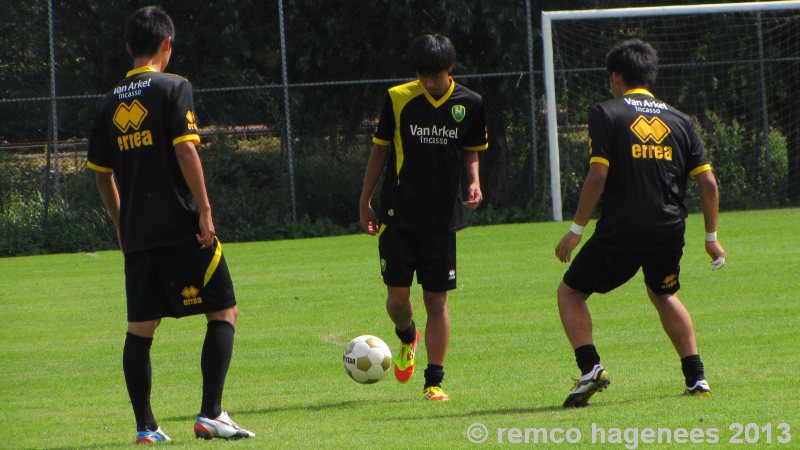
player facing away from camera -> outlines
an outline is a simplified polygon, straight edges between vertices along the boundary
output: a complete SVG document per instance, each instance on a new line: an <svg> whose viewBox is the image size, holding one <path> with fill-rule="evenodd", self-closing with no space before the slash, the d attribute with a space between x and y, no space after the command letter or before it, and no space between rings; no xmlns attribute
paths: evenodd
<svg viewBox="0 0 800 450"><path fill-rule="evenodd" d="M125 35L127 49L133 60L133 68L103 100L94 123L88 148L88 166L95 171L100 196L115 225L121 249L124 253L128 327L123 352L123 371L137 426L136 443L147 444L171 440L158 425L150 405L151 377L150 347L161 318L205 314L208 320L200 362L203 381L201 408L193 429L197 437L234 439L255 437L253 433L239 427L221 408L223 388L232 354L235 324L238 312L232 283L220 243L216 236L200 160L195 147L200 142L190 83L182 77L163 73L172 53L175 31L171 18L159 7L145 7L134 12L127 20Z"/></svg>
<svg viewBox="0 0 800 450"><path fill-rule="evenodd" d="M705 249L712 259L712 270L720 269L724 263L724 251L716 238L718 211L718 190L703 144L690 118L651 94L657 72L657 54L650 45L637 39L618 43L607 55L607 69L614 98L594 105L589 112L589 171L585 179L572 228L557 245L555 252L559 261L568 262L599 200L603 196L602 212L593 235L580 250L558 286L558 304L561 320L582 374L565 401L563 407L584 407L592 395L609 385L610 380L593 343L591 318L586 302L591 294L608 292L625 283L642 267L648 296L658 312L662 325L680 356L686 384L685 394L707 396L711 393L697 348L693 324L690 315L676 294L680 287L679 278L687 210L683 203L688 177L697 181L705 219L706 238Z"/></svg>
<svg viewBox="0 0 800 450"><path fill-rule="evenodd" d="M389 89L382 109L366 171L360 202L360 221L365 233L378 236L381 272L388 291L386 307L401 343L395 362L395 375L402 384L408 382L415 370L415 353L419 336L413 316L410 288L414 274L422 288L427 317L425 340L428 356L423 396L427 400L450 400L441 387L444 375L444 363L450 335L450 327L447 304L447 291L456 289L456 232L467 225L464 207L475 209L482 200L477 152L488 148L484 111L481 97L453 80L450 74L454 68L456 55L454 46L446 36L424 34L413 41L408 53L410 64L419 79ZM384 177L380 198L380 216L376 215L371 205L373 194L382 172ZM462 191L462 177L465 177L466 200Z"/></svg>

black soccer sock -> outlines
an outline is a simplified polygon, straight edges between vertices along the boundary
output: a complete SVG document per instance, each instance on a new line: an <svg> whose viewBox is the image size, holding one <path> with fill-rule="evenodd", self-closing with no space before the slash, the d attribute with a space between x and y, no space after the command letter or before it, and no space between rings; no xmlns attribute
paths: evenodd
<svg viewBox="0 0 800 450"><path fill-rule="evenodd" d="M229 322L221 320L213 320L208 322L207 329L201 356L201 368L203 380L203 391L201 409L200 413L209 418L217 418L222 412L221 403L225 379L231 361L234 339L234 326Z"/></svg>
<svg viewBox="0 0 800 450"><path fill-rule="evenodd" d="M704 366L699 355L697 354L685 357L681 359L682 369L687 387L693 386L698 381L705 379L704 372Z"/></svg>
<svg viewBox="0 0 800 450"><path fill-rule="evenodd" d="M444 371L443 366L439 365L432 364L428 364L428 365L424 372L425 379L425 383L424 388L427 388L431 386L441 386L444 376Z"/></svg>
<svg viewBox="0 0 800 450"><path fill-rule="evenodd" d="M600 357L596 350L595 346L591 344L588 344L583 346L579 347L574 350L577 364L583 376L584 375L590 372L594 366L600 363Z"/></svg>
<svg viewBox="0 0 800 450"><path fill-rule="evenodd" d="M396 334L400 340L404 343L408 344L413 343L416 337L416 329L415 322L412 320L409 328L405 330L400 330L396 328L395 329Z"/></svg>
<svg viewBox="0 0 800 450"><path fill-rule="evenodd" d="M141 431L146 428L152 431L157 430L158 426L151 409L150 398L152 379L152 372L150 360L150 348L154 339L126 333L126 338L123 351L123 368L126 384L136 421L137 430Z"/></svg>

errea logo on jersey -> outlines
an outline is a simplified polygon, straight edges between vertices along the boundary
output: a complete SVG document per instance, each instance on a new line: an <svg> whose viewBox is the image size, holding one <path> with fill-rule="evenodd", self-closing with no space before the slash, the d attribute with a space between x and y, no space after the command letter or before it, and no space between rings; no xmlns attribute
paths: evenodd
<svg viewBox="0 0 800 450"><path fill-rule="evenodd" d="M192 111L187 111L186 115L187 123L187 129L197 131L197 126L195 122L196 121L196 117Z"/></svg>
<svg viewBox="0 0 800 450"><path fill-rule="evenodd" d="M633 123L630 128L643 143L644 143L651 139L657 144L659 144L668 136L671 131L669 127L658 117L654 117L649 120L640 115Z"/></svg>
<svg viewBox="0 0 800 450"><path fill-rule="evenodd" d="M112 119L113 123L122 133L126 133L131 129L138 130L149 113L146 108L137 99L129 104L121 102L116 109ZM149 146L153 145L152 134L150 130L143 130L132 133L121 135L117 137L118 144L120 151L129 150L143 146Z"/></svg>
<svg viewBox="0 0 800 450"><path fill-rule="evenodd" d="M673 150L671 146L664 146L660 145L669 135L671 131L669 127L658 117L654 117L649 120L640 114L631 125L630 129L643 144L633 144L631 147L631 154L634 159L663 159L671 162L673 158ZM648 141L652 141L656 144L648 144Z"/></svg>
<svg viewBox="0 0 800 450"><path fill-rule="evenodd" d="M123 102L119 104L113 116L113 122L122 133L126 133L131 128L138 130L148 113L147 109L137 100L134 100L130 105Z"/></svg>

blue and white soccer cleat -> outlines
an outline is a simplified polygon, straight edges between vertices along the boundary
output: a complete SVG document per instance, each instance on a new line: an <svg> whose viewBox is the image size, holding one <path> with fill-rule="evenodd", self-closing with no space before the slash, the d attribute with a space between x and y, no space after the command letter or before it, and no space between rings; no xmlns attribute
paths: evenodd
<svg viewBox="0 0 800 450"><path fill-rule="evenodd" d="M692 386L687 386L684 392L685 395L692 396L704 396L706 397L711 396L711 390L709 385L706 380L699 380Z"/></svg>
<svg viewBox="0 0 800 450"><path fill-rule="evenodd" d="M172 440L169 436L164 433L160 426L154 431L146 430L137 432L135 443L138 444L154 444L163 442L167 442Z"/></svg>
<svg viewBox="0 0 800 450"><path fill-rule="evenodd" d="M211 419L199 414L194 425L195 438L209 440L216 438L220 438L228 440L234 440L255 437L255 433L244 429L238 426L235 422L231 420L229 416L226 412L222 412L216 419Z"/></svg>
<svg viewBox="0 0 800 450"><path fill-rule="evenodd" d="M589 398L596 392L600 392L610 384L610 379L607 371L599 363L592 368L590 372L580 377L580 379L576 380L573 388L562 406L565 408L579 408L587 406Z"/></svg>

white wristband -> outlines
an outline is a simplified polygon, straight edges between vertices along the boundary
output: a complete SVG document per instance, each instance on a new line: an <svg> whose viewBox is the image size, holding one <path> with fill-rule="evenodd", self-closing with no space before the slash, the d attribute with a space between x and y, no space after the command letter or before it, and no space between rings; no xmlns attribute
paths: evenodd
<svg viewBox="0 0 800 450"><path fill-rule="evenodd" d="M717 232L715 231L713 232L706 232L705 235L705 240L708 242L713 242L717 240Z"/></svg>
<svg viewBox="0 0 800 450"><path fill-rule="evenodd" d="M571 226L570 231L575 234L581 236L585 227L586 226L580 226L573 222Z"/></svg>

